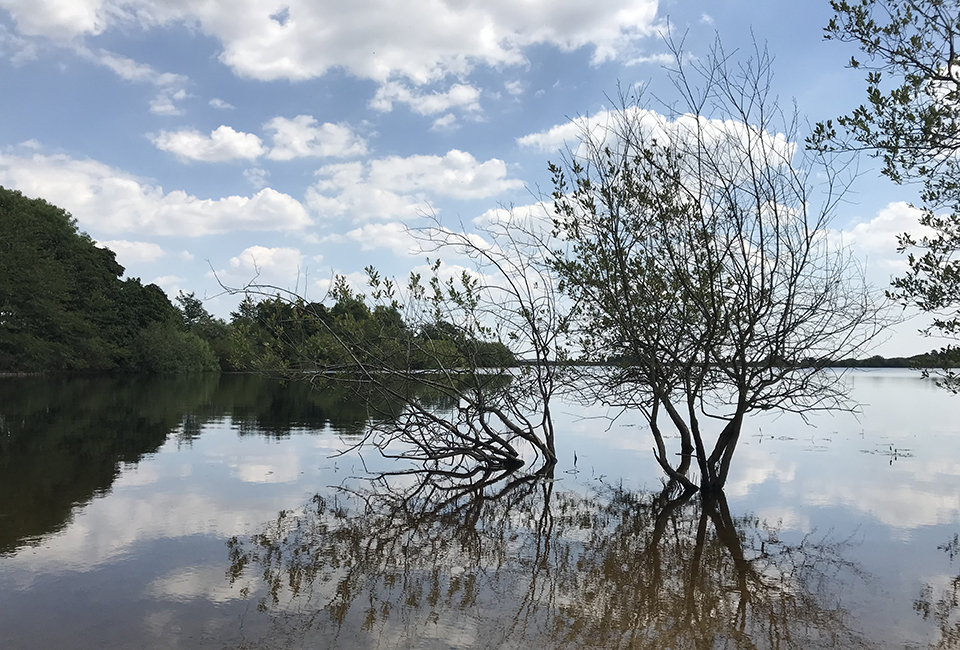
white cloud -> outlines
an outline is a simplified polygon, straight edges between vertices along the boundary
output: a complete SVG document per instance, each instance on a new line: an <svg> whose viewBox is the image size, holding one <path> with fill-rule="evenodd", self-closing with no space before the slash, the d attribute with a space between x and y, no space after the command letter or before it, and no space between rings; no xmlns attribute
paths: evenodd
<svg viewBox="0 0 960 650"><path fill-rule="evenodd" d="M150 66L102 49L94 51L82 45L76 45L73 49L80 57L99 65L106 67L123 79L133 82L151 84L159 88L158 94L150 102L150 112L160 115L181 115L184 111L174 103L183 100L190 96L185 89L190 80L184 75L160 72Z"/></svg>
<svg viewBox="0 0 960 650"><path fill-rule="evenodd" d="M163 131L158 135L153 137L152 141L159 149L176 154L179 158L207 162L218 162L234 160L253 160L267 151L259 137L253 134L236 131L228 126L222 125L206 136L196 130L184 130L172 132Z"/></svg>
<svg viewBox="0 0 960 650"><path fill-rule="evenodd" d="M660 54L644 55L635 57L627 61L625 65L656 64L654 65L666 66L674 62L674 56L667 53L658 53Z"/></svg>
<svg viewBox="0 0 960 650"><path fill-rule="evenodd" d="M316 119L308 115L300 115L292 119L276 117L264 124L265 129L272 132L273 149L267 154L268 158L275 160L288 160L300 157L349 157L365 155L367 151L366 141L355 133L349 125L326 123L318 125Z"/></svg>
<svg viewBox="0 0 960 650"><path fill-rule="evenodd" d="M183 278L175 275L168 275L164 276L160 276L152 280L151 283L160 287L171 297L175 297L182 288Z"/></svg>
<svg viewBox="0 0 960 650"><path fill-rule="evenodd" d="M178 568L154 580L147 585L145 591L152 598L185 602L196 600L221 604L241 597L242 590L238 589L230 582L223 579L223 567L219 565L207 565Z"/></svg>
<svg viewBox="0 0 960 650"><path fill-rule="evenodd" d="M221 99L217 98L214 98L209 101L209 105L214 108L222 110L232 110L236 108L229 103Z"/></svg>
<svg viewBox="0 0 960 650"><path fill-rule="evenodd" d="M93 160L76 160L64 155L17 156L0 153L0 185L18 190L31 197L39 196L71 212L83 228L98 233L138 232L159 235L198 236L242 230L259 231L283 231L300 230L311 224L308 213L300 203L291 197L268 188L250 197L232 196L216 199L201 199L181 191L164 192L161 187L148 184L132 175Z"/></svg>
<svg viewBox="0 0 960 650"><path fill-rule="evenodd" d="M457 126L457 121L456 116L451 113L448 113L435 120L430 130L441 131L448 131L455 130Z"/></svg>
<svg viewBox="0 0 960 650"><path fill-rule="evenodd" d="M403 218L416 217L421 210L430 210L430 202L424 197L403 195L385 188L375 186L369 179L369 171L366 164L359 162L326 165L317 171L318 182L306 191L306 203L313 210L325 216L339 217L348 214L357 222L373 219Z"/></svg>
<svg viewBox="0 0 960 650"><path fill-rule="evenodd" d="M150 112L158 115L171 116L183 115L184 111L174 103L185 99L188 95L184 89L174 90L164 89L159 92L154 99L149 102Z"/></svg>
<svg viewBox="0 0 960 650"><path fill-rule="evenodd" d="M484 228L508 228L513 224L521 224L526 228L530 228L534 223L541 229L548 231L552 229L552 221L554 213L553 204L546 202L538 202L533 204L495 208L486 211L472 220L475 225Z"/></svg>
<svg viewBox="0 0 960 650"><path fill-rule="evenodd" d="M919 220L921 211L907 203L901 201L890 203L884 208L871 221L861 223L842 233L844 242L858 246L868 252L881 253L891 257L896 256L897 239L900 234L909 233L917 239L934 235L934 230L920 225Z"/></svg>
<svg viewBox="0 0 960 650"><path fill-rule="evenodd" d="M37 59L40 48L36 39L25 38L17 34L12 33L4 24L0 24L0 56L7 56L13 65L18 65L24 62Z"/></svg>
<svg viewBox="0 0 960 650"><path fill-rule="evenodd" d="M161 73L151 66L137 62L129 58L114 54L106 50L93 51L85 47L81 46L76 48L76 52L83 58L108 68L123 79L134 82L147 83L161 87L182 87L190 80L185 76L173 73Z"/></svg>
<svg viewBox="0 0 960 650"><path fill-rule="evenodd" d="M0 6L8 11L15 21L20 32L30 36L44 36L57 40L67 41L82 34L98 34L105 30L117 17L111 15L112 7L103 6L108 3L99 0L1 0Z"/></svg>
<svg viewBox="0 0 960 650"><path fill-rule="evenodd" d="M268 185L269 172L261 168L254 167L243 171L243 176L252 187L256 190L260 190Z"/></svg>
<svg viewBox="0 0 960 650"><path fill-rule="evenodd" d="M443 156L417 155L404 158L394 156L371 161L369 178L374 185L400 191L411 191L428 190L439 195L462 199L486 198L507 190L522 187L522 181L507 178L506 164L501 160L493 158L480 164L470 153L453 149Z"/></svg>
<svg viewBox="0 0 960 650"><path fill-rule="evenodd" d="M422 93L397 82L389 82L381 85L370 103L371 107L380 111L391 111L395 102L406 104L414 111L422 115L431 115L447 111L453 108L458 108L468 111L480 111L479 99L480 91L472 86L464 84L454 84L445 92Z"/></svg>
<svg viewBox="0 0 960 650"><path fill-rule="evenodd" d="M357 293L364 293L369 289L368 280L368 276L363 272L352 272L348 273L336 272L336 274L344 277L348 286ZM314 299L318 299L323 300L328 294L332 287L333 283L331 277L326 277L316 281L312 285Z"/></svg>
<svg viewBox="0 0 960 650"><path fill-rule="evenodd" d="M738 121L683 114L671 119L655 111L633 107L623 110L602 110L591 116L580 116L541 132L526 135L517 139L519 145L550 154L571 147L576 155L583 155L582 144L585 138L597 145L604 144L611 135L615 137L620 123L627 120L633 129L642 129L646 137L661 143L697 143L722 149L732 142L737 145L729 150L734 158L751 157L755 162L758 155L766 156L770 166L782 165L792 159L796 150L796 143L788 141L783 134L762 131ZM751 142L749 154L741 144Z"/></svg>
<svg viewBox="0 0 960 650"><path fill-rule="evenodd" d="M118 260L122 265L127 266L132 263L137 263L152 262L165 255L165 251L158 245L154 243L136 241L118 240L110 240L97 242L99 246L109 249L115 252Z"/></svg>
<svg viewBox="0 0 960 650"><path fill-rule="evenodd" d="M420 155L403 158L395 156L370 161L328 165L317 171L319 181L307 191L307 204L318 212L334 216L351 214L355 221L411 217L431 209L430 196L435 195L461 199L476 199L490 197L511 189L522 187L522 181L507 178L506 164L497 158L480 163L471 154L457 150L452 150L443 156L430 156Z"/></svg>
<svg viewBox="0 0 960 650"><path fill-rule="evenodd" d="M172 23L194 26L222 43L221 61L240 75L263 80L315 78L337 67L359 77L383 82L402 77L417 85L468 72L477 65L499 66L525 64L524 48L536 44L552 45L566 52L591 46L595 64L616 57L638 40L655 32L657 0L597 0L589 4L578 0L466 0L454 3L431 0L344 2L337 0L288 0L281 16L276 2L249 0L242 2L172 2L168 0L0 0L0 6L8 11L22 34L47 36L65 43L80 36L100 34L111 27L137 25L143 28Z"/></svg>
<svg viewBox="0 0 960 650"><path fill-rule="evenodd" d="M327 237L325 241L338 242L350 241L359 243L362 250L367 251L383 248L389 249L398 256L417 255L421 250L419 243L410 233L404 224L396 222L388 223L370 223L341 235L332 235Z"/></svg>
<svg viewBox="0 0 960 650"><path fill-rule="evenodd" d="M238 255L230 259L227 267L216 272L218 279L229 286L238 286L253 282L260 284L268 284L292 288L303 280L305 272L303 255L298 249L281 247L270 248L257 245L247 248Z"/></svg>
<svg viewBox="0 0 960 650"><path fill-rule="evenodd" d="M521 94L525 91L526 85L525 83L519 80L515 80L503 83L505 88L510 95L516 96Z"/></svg>

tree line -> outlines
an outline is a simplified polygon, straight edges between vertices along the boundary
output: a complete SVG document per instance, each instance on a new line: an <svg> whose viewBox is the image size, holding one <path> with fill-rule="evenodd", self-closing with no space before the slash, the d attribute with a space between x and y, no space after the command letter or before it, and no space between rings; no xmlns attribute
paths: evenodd
<svg viewBox="0 0 960 650"><path fill-rule="evenodd" d="M365 349L386 353L383 345L390 340L397 364L423 369L462 364L465 354L481 365L512 364L513 356L504 344L465 339L460 332L440 320L411 329L394 306L370 307L342 282L335 287L333 305L289 301L277 295L245 298L229 321L211 316L195 293L180 292L173 304L161 288L134 278L122 279L124 271L113 251L97 245L64 209L0 186L0 372L120 371L125 372L180 372L319 369L350 366L352 353Z"/></svg>

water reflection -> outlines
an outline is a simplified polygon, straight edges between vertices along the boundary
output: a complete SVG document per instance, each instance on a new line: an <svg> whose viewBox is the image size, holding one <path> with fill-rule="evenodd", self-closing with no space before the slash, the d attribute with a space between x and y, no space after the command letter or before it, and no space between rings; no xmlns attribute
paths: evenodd
<svg viewBox="0 0 960 650"><path fill-rule="evenodd" d="M727 488L728 507L646 490L661 476L643 431L626 418L609 427L601 412L562 407L556 482L548 476L477 474L472 484L413 475L351 492L329 490L372 466L395 467L374 454L337 456L345 437L370 425L372 413L350 398L256 377L0 379L0 648L384 647L691 648L866 646L861 633L879 648L960 648L957 566L948 543L960 528L955 400L909 375L857 374L857 397L867 405L861 421L821 417L815 430L787 417L760 419L741 445L737 479ZM912 452L889 460L889 448Z"/></svg>
<svg viewBox="0 0 960 650"><path fill-rule="evenodd" d="M841 604L844 590L860 577L856 566L844 558L849 542L810 537L791 545L780 540L777 529L751 516L732 517L722 494L708 500L673 492L641 493L601 484L588 494L562 489L550 477L508 476L496 483L460 489L425 475L401 486L387 482L373 489L316 496L300 511L283 511L257 535L229 541L231 583L259 605L243 624L263 632L256 638L247 635L249 647L305 647L323 640L326 647L709 648L799 648L867 646Z"/></svg>
<svg viewBox="0 0 960 650"><path fill-rule="evenodd" d="M63 529L79 506L108 493L125 464L134 464L160 448L172 433L181 445L197 440L206 425L228 419L240 434L283 438L295 431L319 432L331 427L345 436L363 432L370 418L368 410L349 395L332 391L319 392L304 383L284 384L254 375L204 375L174 377L138 376L58 378L34 377L0 379L0 555L10 553L22 546L40 543L43 539Z"/></svg>
<svg viewBox="0 0 960 650"><path fill-rule="evenodd" d="M929 583L925 584L914 604L914 610L924 619L935 623L939 630L940 635L936 644L932 646L936 650L955 650L960 647L960 575L948 579L946 584L937 589ZM960 552L960 536L955 534L952 539L937 548L948 554L951 565Z"/></svg>
<svg viewBox="0 0 960 650"><path fill-rule="evenodd" d="M156 451L182 420L184 412L209 399L217 385L217 376L203 375L172 382L156 378L132 377L63 379L33 378L0 381L0 523L0 554L12 551L20 545L38 542L41 537L60 530L69 520L74 508L109 490L118 475L121 463L136 463L146 454Z"/></svg>

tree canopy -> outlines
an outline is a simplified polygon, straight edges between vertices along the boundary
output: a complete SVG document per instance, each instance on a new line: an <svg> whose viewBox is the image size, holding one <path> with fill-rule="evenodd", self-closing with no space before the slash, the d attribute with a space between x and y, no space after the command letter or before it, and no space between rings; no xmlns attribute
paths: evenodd
<svg viewBox="0 0 960 650"><path fill-rule="evenodd" d="M196 371L217 369L216 360L206 341L181 329L179 314L161 289L153 284L143 285L138 278L120 279L124 271L111 250L98 246L87 234L80 231L69 213L41 199L29 199L18 192L0 188L0 366L0 370L31 371L108 370Z"/></svg>
<svg viewBox="0 0 960 650"><path fill-rule="evenodd" d="M834 0L830 3L835 13L825 29L825 39L856 43L867 58L851 58L849 67L866 71L866 102L845 116L819 124L809 142L816 150L864 150L882 162L881 172L896 183L921 183L920 223L933 234L917 237L907 233L900 235L900 251L907 253L908 273L894 280L890 295L906 306L913 306L933 316L933 324L923 331L953 337L960 335L960 238L960 159L956 154L960 147L960 56L957 51L960 34L960 3L956 0ZM960 392L960 375L946 367L940 377L943 386ZM950 348L943 350L944 357L952 357Z"/></svg>
<svg viewBox="0 0 960 650"><path fill-rule="evenodd" d="M555 267L565 292L580 308L576 331L586 356L617 363L595 379L591 398L611 405L641 409L654 435L658 460L670 476L693 488L686 475L692 454L698 463L701 489L718 489L724 485L745 414L758 410L779 409L798 411L844 406L845 387L838 374L815 371L863 350L884 324L882 307L849 253L825 235L845 185L842 170L829 156L804 156L796 152L796 117L782 110L770 92L771 62L765 50L735 64L718 42L710 55L688 65L676 46L674 81L682 100L662 117L644 109L644 96L624 98L605 124L587 130L561 164L552 164L555 234L565 243L555 255ZM681 438L681 463L670 466L661 429L661 412ZM708 423L719 423L715 444L707 441ZM826 181L816 188L811 183L815 177Z"/></svg>

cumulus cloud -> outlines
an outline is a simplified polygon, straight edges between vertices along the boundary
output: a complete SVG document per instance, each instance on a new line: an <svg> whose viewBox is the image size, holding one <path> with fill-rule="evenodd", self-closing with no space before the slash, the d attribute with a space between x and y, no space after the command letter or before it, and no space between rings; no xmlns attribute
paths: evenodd
<svg viewBox="0 0 960 650"><path fill-rule="evenodd" d="M856 245L868 252L878 252L893 256L897 248L899 235L909 233L916 239L926 236L934 236L935 232L931 229L920 225L919 220L921 211L907 203L902 201L889 203L872 220L860 223L842 233L845 243Z"/></svg>
<svg viewBox="0 0 960 650"><path fill-rule="evenodd" d="M164 256L165 252L162 247L154 243L136 241L118 240L98 241L99 246L112 250L121 264L127 266L132 263L137 263L152 262Z"/></svg>
<svg viewBox="0 0 960 650"><path fill-rule="evenodd" d="M749 159L755 164L763 157L767 165L773 167L790 164L797 149L796 143L788 140L784 134L761 130L739 121L684 114L671 118L654 111L631 106L624 110L603 110L591 116L581 116L543 131L517 138L518 145L553 154L558 150L572 149L575 156L588 156L584 142L589 142L596 146L616 146L617 133L626 121L631 130L640 133L650 140L664 145L714 147L730 165L739 165Z"/></svg>
<svg viewBox="0 0 960 650"><path fill-rule="evenodd" d="M214 108L222 110L232 110L236 108L229 103L221 99L217 98L214 98L209 101L209 105Z"/></svg>
<svg viewBox="0 0 960 650"><path fill-rule="evenodd" d="M230 259L227 267L217 271L216 274L220 281L228 285L241 285L252 282L288 287L293 287L301 281L305 272L303 255L298 249L281 247L271 248L256 245L247 248L238 255Z"/></svg>
<svg viewBox="0 0 960 650"><path fill-rule="evenodd" d="M453 149L443 156L417 155L404 158L394 156L371 161L369 179L377 186L402 191L428 190L439 195L462 199L486 198L509 189L522 187L522 181L507 178L506 163L496 158L480 163L469 153Z"/></svg>
<svg viewBox="0 0 960 650"><path fill-rule="evenodd" d="M343 234L332 235L325 238L325 241L340 243L349 241L359 243L362 250L367 251L378 249L388 249L399 256L417 255L421 250L419 243L410 233L404 224L396 222L376 223L367 224Z"/></svg>
<svg viewBox="0 0 960 650"><path fill-rule="evenodd" d="M370 161L328 165L317 171L318 180L307 192L307 204L321 214L336 216L351 214L356 221L410 217L431 209L430 195L462 199L476 199L490 197L511 189L522 187L522 181L508 178L506 164L500 159L491 159L481 163L467 152L452 150L443 156L416 155L404 158L395 156Z"/></svg>
<svg viewBox="0 0 960 650"><path fill-rule="evenodd" d="M389 189L378 187L370 182L368 166L360 162L325 165L316 174L319 180L306 191L306 202L309 207L322 215L337 217L349 214L354 221L395 218L414 217L422 210L429 210L430 204L426 197L403 195Z"/></svg>
<svg viewBox="0 0 960 650"><path fill-rule="evenodd" d="M195 130L184 130L172 132L163 131L150 139L159 149L173 153L183 159L207 162L218 162L234 160L252 160L263 154L266 150L259 137L253 134L236 131L229 126L221 125L207 136Z"/></svg>
<svg viewBox="0 0 960 650"><path fill-rule="evenodd" d="M482 228L508 228L514 224L519 224L526 228L530 228L532 224L536 224L540 228L548 231L552 229L552 220L555 214L552 203L542 201L531 204L507 207L499 207L488 210L479 215L472 220L474 224Z"/></svg>
<svg viewBox="0 0 960 650"><path fill-rule="evenodd" d="M445 92L422 93L397 82L389 82L381 85L370 104L372 108L381 111L391 111L395 102L406 104L415 112L424 115L431 115L447 111L453 108L457 108L468 111L480 111L479 103L480 91L472 86L464 84L454 84Z"/></svg>
<svg viewBox="0 0 960 650"><path fill-rule="evenodd" d="M0 153L0 185L22 191L26 196L40 196L72 213L83 228L98 233L138 232L159 235L198 236L242 230L259 231L285 231L300 230L312 223L308 213L300 203L288 195L266 188L250 197L232 196L215 199L202 199L177 190L166 192L160 187L151 185L132 175L94 160L77 160L64 155L46 155L19 156Z"/></svg>
<svg viewBox="0 0 960 650"><path fill-rule="evenodd" d="M184 279L175 275L158 276L150 282L160 287L166 292L168 296L175 297L181 290Z"/></svg>
<svg viewBox="0 0 960 650"><path fill-rule="evenodd" d="M7 10L13 18L20 33L31 36L44 36L57 40L68 41L79 35L101 33L117 18L111 15L113 7L107 7L102 0L1 0L0 6Z"/></svg>
<svg viewBox="0 0 960 650"><path fill-rule="evenodd" d="M264 127L271 135L274 146L266 156L273 160L288 160L301 157L346 157L361 156L367 153L367 142L355 133L349 125L328 123L318 124L316 119L308 115L299 115L292 119L276 117L267 122Z"/></svg>
<svg viewBox="0 0 960 650"><path fill-rule="evenodd" d="M411 0L401 3L382 0L348 4L337 0L289 0L281 13L275 1L251 0L244 2L172 2L161 0L0 0L23 35L42 35L65 42L84 36L100 34L112 27L137 25L142 28L168 24L188 24L222 43L221 61L240 75L263 80L315 78L337 67L359 77L384 82L400 77L419 85L453 75L464 75L477 65L501 66L525 64L524 48L540 43L568 51L590 46L595 64L618 56L639 39L655 32L657 0L597 0L589 4L578 0L529 0L521 4L511 0L465 0L461 2Z"/></svg>

